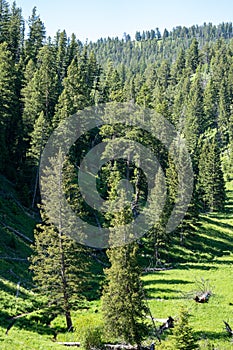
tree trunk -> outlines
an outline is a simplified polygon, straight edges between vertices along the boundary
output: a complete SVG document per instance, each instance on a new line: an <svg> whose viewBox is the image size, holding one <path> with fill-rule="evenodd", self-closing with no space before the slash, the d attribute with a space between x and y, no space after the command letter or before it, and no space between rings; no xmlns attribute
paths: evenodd
<svg viewBox="0 0 233 350"><path fill-rule="evenodd" d="M66 321L67 329L68 331L72 331L73 329L73 327L71 315L69 310L68 309L65 313Z"/></svg>

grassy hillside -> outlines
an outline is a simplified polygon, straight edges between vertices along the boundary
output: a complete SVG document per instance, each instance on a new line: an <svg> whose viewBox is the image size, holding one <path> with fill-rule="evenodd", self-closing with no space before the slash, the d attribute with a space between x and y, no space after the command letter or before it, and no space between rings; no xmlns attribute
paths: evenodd
<svg viewBox="0 0 233 350"><path fill-rule="evenodd" d="M196 234L192 236L190 242L184 247L178 245L170 251L170 260L177 261L172 264L172 269L143 275L143 279L148 298L148 303L155 318L165 318L170 315L176 318L182 305L186 305L192 315L190 321L203 349L215 349L224 350L233 349L233 345L224 329L223 320L227 320L233 327L233 253L233 180L227 184L228 203L225 213L214 213L202 216L200 225ZM102 321L99 300L88 303L86 308L73 314L75 333L65 333L64 317L57 317L49 327L46 312L40 310L43 303L32 290L32 284L28 268L27 258L30 253L30 240L32 240L33 230L36 221L32 214L22 207L12 184L2 177L0 183L0 315L0 349L14 350L61 349L65 347L56 344L54 337L56 329L58 341L80 341L86 328L96 325L102 325ZM213 294L207 304L197 304L193 299L196 292L204 287L211 289ZM27 314L17 320L6 336L7 328L12 321L11 316ZM102 268L96 263L93 267L93 276L98 276ZM166 349L166 340L162 346Z"/></svg>

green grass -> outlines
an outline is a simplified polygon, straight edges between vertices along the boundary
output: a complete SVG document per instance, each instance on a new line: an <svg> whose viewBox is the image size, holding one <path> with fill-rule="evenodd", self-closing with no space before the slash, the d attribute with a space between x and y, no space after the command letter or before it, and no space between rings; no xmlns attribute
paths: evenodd
<svg viewBox="0 0 233 350"><path fill-rule="evenodd" d="M233 349L233 345L224 329L223 319L233 325L233 284L233 212L232 208L233 190L233 181L227 185L228 201L226 213L214 213L202 216L201 225L198 230L197 236L193 238L189 246L182 249L186 260L189 249L190 251L190 259L185 263L178 264L171 270L146 275L143 278L149 298L149 303L152 313L155 318L165 318L170 315L176 318L182 305L186 306L189 310L192 316L190 321L195 333L203 347L208 340L214 347L214 349L224 350ZM201 279L208 281L209 286L213 293L208 303L204 304L198 304L193 299L196 290L200 289L200 283ZM195 261L195 258L200 261L193 262L188 261Z"/></svg>
<svg viewBox="0 0 233 350"><path fill-rule="evenodd" d="M224 330L223 319L233 325L233 260L233 180L227 184L228 201L225 213L212 213L202 216L196 232L190 236L188 242L184 246L174 245L169 253L169 259L172 269L143 275L143 279L150 309L155 318L177 317L181 306L186 306L191 314L190 323L204 350L213 345L213 349L225 350L233 349L233 345ZM101 275L102 267L95 262L92 266L93 284L87 288L87 297L98 298L87 304L87 308L73 313L75 332L69 334L65 330L65 322L64 317L60 316L53 320L50 328L46 324L46 316L38 311L43 300L31 291L31 277L28 271L28 263L1 259L0 264L0 349L14 350L65 349L54 342L54 329L57 333L57 341L80 341L86 328L98 325L103 326L99 297L98 283L102 281ZM0 221L4 221L8 225L31 237L35 223L34 217L18 204L17 195L11 183L0 177ZM0 256L26 258L31 252L30 245L2 226L0 226ZM198 304L193 299L196 291L200 288L198 284L202 279L207 282L213 293L208 304ZM11 317L18 314L27 312L30 314L18 320L6 336L5 332ZM164 334L163 349L168 345ZM18 297L17 294L17 284L21 282Z"/></svg>

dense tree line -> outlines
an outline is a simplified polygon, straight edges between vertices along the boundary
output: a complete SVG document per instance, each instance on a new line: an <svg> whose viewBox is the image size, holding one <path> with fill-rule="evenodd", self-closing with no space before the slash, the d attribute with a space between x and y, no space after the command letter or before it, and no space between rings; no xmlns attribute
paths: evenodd
<svg viewBox="0 0 233 350"><path fill-rule="evenodd" d="M55 38L47 38L44 25L35 7L29 19L29 33L25 35L21 9L14 3L11 8L5 0L0 1L0 171L17 185L23 204L35 209L40 200L38 185L38 171L43 148L49 136L61 121L85 107L111 102L132 102L145 108L153 109L170 121L185 139L192 161L195 176L193 196L189 209L183 221L173 234L166 234L165 227L172 209L176 203L178 174L173 159L158 141L137 130L133 133L128 130L127 138L133 136L139 142L143 139L144 144L153 150L161 163L166 179L168 198L160 220L141 241L119 248L109 249L107 253L111 266L106 272L106 286L103 293L103 309L110 331L117 336L121 334L125 340L140 344L145 328L141 320L146 312L140 282L140 271L137 261L137 255L141 245L149 245L153 251L154 264L160 262L160 248L171 244L173 238L179 237L181 244L185 244L200 212L224 210L225 190L221 159L225 153L232 161L233 139L233 69L232 58L233 52L232 23L223 23L217 26L210 23L202 26L178 27L160 34L159 28L141 33L137 32L133 40L126 33L123 38L109 38L83 44L73 35L69 38L64 31L58 31ZM61 215L60 227L56 228L46 215L42 205L40 209L42 222L38 226L35 233L35 252L31 267L41 291L66 315L67 327L72 329L71 310L79 304L73 297L82 294L82 279L86 266L84 257L88 249L74 243L63 229ZM83 155L101 140L125 134L118 126L93 131L73 146L65 166L65 178L61 187L76 212L97 227L108 224L116 238L115 224L121 225L132 219L135 213L129 208L120 210L118 214L101 216L85 204L80 194L77 182L77 172ZM133 164L121 161L107 164L100 176L99 190L105 199L114 199L118 179L126 178L130 180L142 202L146 196L145 180ZM160 191L157 180L153 193L154 197ZM53 183L49 183L49 196L53 195ZM137 210L140 210L140 199L136 198ZM62 174L56 173L55 179L59 182ZM60 210L54 206L54 215ZM111 171L115 171L115 176L111 178ZM127 319L127 327L121 322ZM55 161L51 158L51 168ZM163 174L158 172L157 178Z"/></svg>

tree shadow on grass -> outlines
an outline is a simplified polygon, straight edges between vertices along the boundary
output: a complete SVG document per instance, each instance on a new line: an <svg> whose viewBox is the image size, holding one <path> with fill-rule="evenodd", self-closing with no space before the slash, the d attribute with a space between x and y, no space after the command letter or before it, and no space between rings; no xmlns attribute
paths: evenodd
<svg viewBox="0 0 233 350"><path fill-rule="evenodd" d="M225 253L233 251L233 241L229 235L223 233L219 233L219 231L215 229L211 228L205 229L203 227L202 233L205 235L198 235L198 240L194 239L186 243L185 247L190 250L195 254L199 254L203 256L202 260L211 261L215 257L221 257L227 254ZM193 262L189 260L186 259L186 261Z"/></svg>
<svg viewBox="0 0 233 350"><path fill-rule="evenodd" d="M145 288L146 295L148 299L164 299L168 300L173 299L171 300L177 299L181 299L182 295L182 291L181 290L165 288L147 288L146 290ZM164 295L165 293L172 294L172 296L166 295ZM174 295L175 294L177 295Z"/></svg>
<svg viewBox="0 0 233 350"><path fill-rule="evenodd" d="M177 284L184 284L182 285L193 283L191 282L186 280L174 279L169 280L165 278L163 279L158 279L154 280L152 279L144 280L143 283L144 286L154 284L166 284L170 285Z"/></svg>
<svg viewBox="0 0 233 350"><path fill-rule="evenodd" d="M195 335L197 339L204 340L204 339L213 340L229 340L230 342L230 338L226 333L225 331L225 334L223 330L223 332L219 332L203 331L197 331L199 332L194 332L194 336Z"/></svg>
<svg viewBox="0 0 233 350"><path fill-rule="evenodd" d="M14 320L12 315L6 312L1 310L0 313L0 327L4 329L6 333L8 329L8 331L9 335L11 331L16 328L20 330L24 329L25 330L43 335L49 335L54 336L56 331L48 326L48 318L44 317L29 316L25 315L24 317L20 318Z"/></svg>
<svg viewBox="0 0 233 350"><path fill-rule="evenodd" d="M228 230L233 230L233 225L218 221L216 221L213 217L212 219L209 215L209 217L204 217L202 218L204 222L206 222L213 225L217 225L223 228L230 229ZM227 217L226 219L223 215L223 217L219 217L220 220L220 218L228 220L227 219ZM222 234L224 235L221 231L221 234L218 236L222 236ZM228 237L229 240L229 236L228 235L225 235L225 237Z"/></svg>
<svg viewBox="0 0 233 350"><path fill-rule="evenodd" d="M208 265L200 264L190 263L186 263L184 264L180 264L176 265L177 268L183 270L195 269L200 270L204 270L206 271L211 270L215 270L219 268L213 264L210 265L208 262Z"/></svg>
<svg viewBox="0 0 233 350"><path fill-rule="evenodd" d="M1 279L0 282L0 291L3 291L12 296L16 296L17 292L17 285L10 285L6 283L4 283ZM32 297L23 291L21 287L18 293L18 297L24 299L31 299Z"/></svg>

